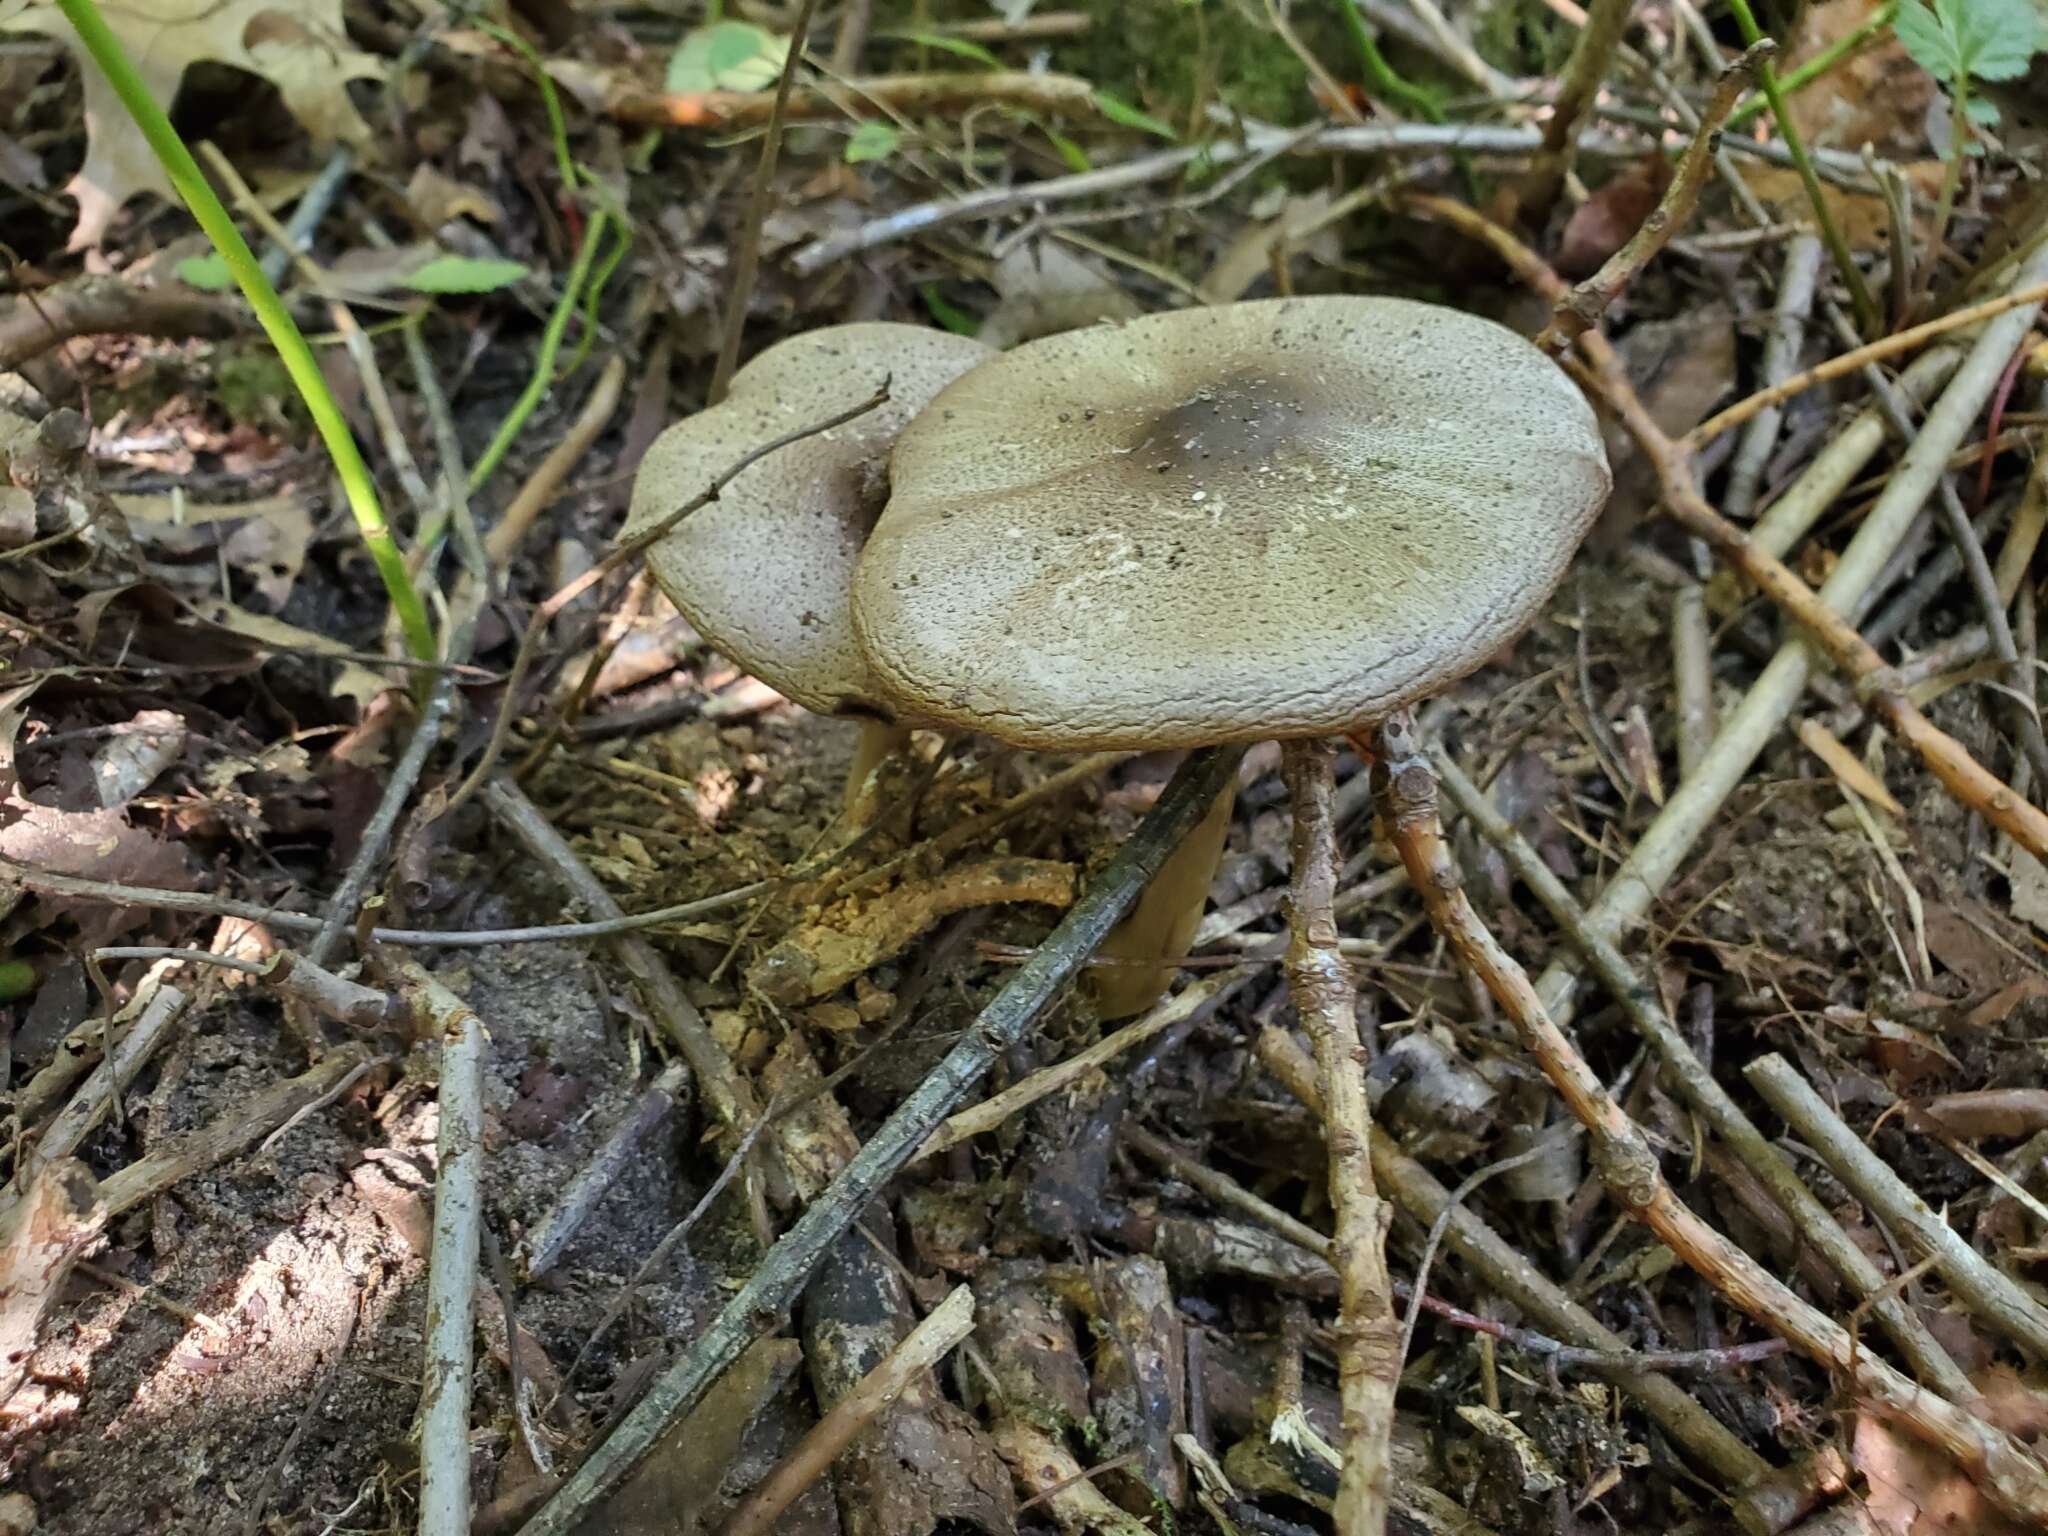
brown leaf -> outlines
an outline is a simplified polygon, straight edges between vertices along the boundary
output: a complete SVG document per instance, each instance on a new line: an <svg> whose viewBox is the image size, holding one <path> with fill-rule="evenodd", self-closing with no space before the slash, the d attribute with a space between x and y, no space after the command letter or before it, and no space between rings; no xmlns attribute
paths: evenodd
<svg viewBox="0 0 2048 1536"><path fill-rule="evenodd" d="M1590 276L1632 237L1654 209L1676 173L1672 164L1660 153L1652 153L1610 179L1573 211L1565 226L1553 264L1562 275L1575 281Z"/></svg>

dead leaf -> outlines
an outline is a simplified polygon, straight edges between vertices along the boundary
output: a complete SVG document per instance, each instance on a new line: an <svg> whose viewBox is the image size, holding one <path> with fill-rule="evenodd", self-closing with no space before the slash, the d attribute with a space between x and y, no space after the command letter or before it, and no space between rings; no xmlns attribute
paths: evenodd
<svg viewBox="0 0 2048 1536"><path fill-rule="evenodd" d="M456 218L469 217L485 224L497 224L503 221L503 211L496 199L445 174L423 160L415 169L405 191L405 200L412 215L421 228L431 231Z"/></svg>
<svg viewBox="0 0 2048 1536"><path fill-rule="evenodd" d="M1564 228L1553 263L1560 274L1574 281L1590 276L1631 238L1653 211L1675 173L1673 165L1660 153L1653 153L1608 180L1573 211Z"/></svg>
<svg viewBox="0 0 2048 1536"><path fill-rule="evenodd" d="M1276 243L1285 241L1292 250L1298 240L1309 242L1300 248L1319 260L1334 261L1341 253L1341 243L1335 227L1314 228L1329 210L1331 199L1327 190L1319 189L1310 195L1287 197L1276 211L1263 215L1228 244L1199 284L1204 298L1211 303L1225 303L1241 298L1261 277L1272 271L1272 253Z"/></svg>
<svg viewBox="0 0 2048 1536"><path fill-rule="evenodd" d="M1822 182L1822 197L1851 247L1858 249L1881 249L1887 245L1889 219L1885 203L1878 195ZM1752 163L1745 166L1741 175L1753 193L1778 216L1796 220L1811 219L1811 205L1795 168ZM1940 161L1930 159L1897 165L1914 191L1916 209L1932 209L1944 173Z"/></svg>
<svg viewBox="0 0 2048 1536"><path fill-rule="evenodd" d="M1855 150L1868 141L1885 158L1897 158L1925 150L1924 119L1937 90L1931 76L1912 61L1889 27L1883 29L1872 43L1837 63L1789 98L1791 117L1809 144ZM1778 66L1781 74L1797 69L1862 26L1881 8L1882 0L1821 0L1801 13L1795 39Z"/></svg>
<svg viewBox="0 0 2048 1536"><path fill-rule="evenodd" d="M977 338L997 349L1103 321L1129 320L1140 313L1140 306L1113 280L1105 266L1082 257L1055 239L1029 241L1003 256L988 277L1000 300L984 319Z"/></svg>
<svg viewBox="0 0 2048 1536"><path fill-rule="evenodd" d="M141 710L92 757L91 770L94 786L103 809L116 810L144 791L168 767L182 756L188 735L183 721L167 710Z"/></svg>
<svg viewBox="0 0 2048 1536"><path fill-rule="evenodd" d="M1662 430L1678 436L1698 424L1729 391L1736 372L1736 344L1733 312L1724 304L1704 304L1673 319L1637 323L1616 343L1646 409ZM1603 420L1602 428L1614 474L1614 490L1598 525L1602 543L1627 535L1659 496L1655 474L1625 429Z"/></svg>
<svg viewBox="0 0 2048 1536"><path fill-rule="evenodd" d="M291 0L287 10L275 0L126 0L102 13L158 102L174 101L188 66L203 61L220 62L263 77L277 87L286 106L319 143L366 143L370 130L347 96L349 80L383 77L384 62L349 45L344 31L341 0ZM85 161L66 189L78 202L79 216L69 245L73 250L99 246L115 215L130 197L148 191L170 200L174 195L167 174L101 71L90 65L74 31L55 5L41 0L0 23L0 30L33 32L59 39L81 59L87 144Z"/></svg>

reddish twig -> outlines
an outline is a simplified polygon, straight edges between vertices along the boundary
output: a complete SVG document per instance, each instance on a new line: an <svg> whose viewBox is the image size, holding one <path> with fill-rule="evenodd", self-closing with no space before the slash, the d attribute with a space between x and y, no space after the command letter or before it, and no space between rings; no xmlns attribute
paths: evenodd
<svg viewBox="0 0 2048 1536"><path fill-rule="evenodd" d="M1329 1257L1338 1274L1340 1313L1337 1335L1345 1450L1336 1507L1336 1529L1341 1533L1375 1533L1384 1529L1391 1489L1388 1453L1400 1370L1400 1327L1383 1252L1392 1210L1379 1199L1370 1158L1372 1123L1357 1016L1357 994L1350 967L1339 952L1333 907L1335 886L1334 747L1327 741L1286 742L1283 763L1293 807L1292 873L1288 975L1298 1017L1314 1041L1329 1157L1329 1186L1336 1226Z"/></svg>
<svg viewBox="0 0 2048 1536"><path fill-rule="evenodd" d="M1706 178L1714 166L1720 129L1763 63L1775 53L1775 45L1767 39L1751 47L1720 72L1697 131L1680 160L1672 181L1656 207L1627 242L1592 275L1556 301L1552 320L1536 338L1536 344L1554 356L1599 322L1601 315L1691 218ZM1594 35L1590 28L1582 37L1582 44Z"/></svg>
<svg viewBox="0 0 2048 1536"><path fill-rule="evenodd" d="M1903 689L1882 657L1844 616L1826 604L1800 577L1707 503L1695 486L1689 440L1673 440L1653 420L1634 389L1623 360L1599 330L1590 328L1577 339L1587 366L1577 371L1636 441L1657 474L1665 508L1682 525L1703 539L1786 612L1856 685L1859 694L1897 736L1911 746L1957 800L1988 819L2036 857L2048 858L2048 817L1975 760L1963 745L1931 723ZM1466 231L1495 249L1532 288L1555 303L1565 296L1565 283L1510 232L1463 205L1435 196L1408 195L1404 205Z"/></svg>
<svg viewBox="0 0 2048 1536"><path fill-rule="evenodd" d="M1379 733L1377 774L1381 819L1437 930L1498 1003L1530 1055L1593 1139L1594 1159L1613 1198L1738 1309L1788 1340L1801 1353L1843 1376L1872 1409L1948 1455L2000 1506L2026 1523L2048 1522L2048 1471L2019 1442L1862 1349L1849 1330L1814 1307L1701 1219L1673 1193L1647 1140L1551 1017L1526 973L1499 944L1468 901L1436 813L1436 777L1404 718L1396 716Z"/></svg>

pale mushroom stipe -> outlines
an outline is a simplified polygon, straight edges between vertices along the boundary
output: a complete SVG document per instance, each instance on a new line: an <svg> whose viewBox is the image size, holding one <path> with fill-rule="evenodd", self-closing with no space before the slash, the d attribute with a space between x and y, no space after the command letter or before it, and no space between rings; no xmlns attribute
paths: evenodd
<svg viewBox="0 0 2048 1536"><path fill-rule="evenodd" d="M1042 339L980 364L947 385L899 436L891 460L891 497L857 562L851 610L867 683L901 715L978 730L1017 745L1050 750L1151 749L1355 732L1467 675L1533 622L1607 496L1612 481L1593 412L1574 384L1523 336L1461 311L1386 297L1316 297L1257 301L1162 314ZM1154 933L1132 957L1180 954L1198 919L1229 812L1226 802L1148 893ZM1093 982L1103 1011L1113 1017L1149 1006L1171 974L1130 966Z"/></svg>
<svg viewBox="0 0 2048 1536"><path fill-rule="evenodd" d="M719 498L685 519L647 550L648 569L679 610L715 648L790 699L817 712L860 719L864 736L847 786L850 798L899 731L900 714L871 680L850 628L849 593L858 554L887 494L889 451L901 429L942 387L993 353L972 339L916 326L875 321L831 327L792 338L765 351L735 375L727 400L667 428L647 451L636 478L624 540L698 496L736 458L808 422L857 406L887 380L890 396L882 405L834 429L802 438L761 459L734 478Z"/></svg>

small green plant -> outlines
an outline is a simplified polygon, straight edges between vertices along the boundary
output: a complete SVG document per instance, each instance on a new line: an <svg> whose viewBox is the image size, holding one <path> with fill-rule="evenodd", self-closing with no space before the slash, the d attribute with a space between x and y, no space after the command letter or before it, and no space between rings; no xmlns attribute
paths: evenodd
<svg viewBox="0 0 2048 1536"><path fill-rule="evenodd" d="M1894 22L1897 35L1911 57L1936 80L1950 101L1949 133L1943 156L1947 163L1934 216L1935 250L1945 242L1966 156L1983 152L1975 130L1996 124L2000 115L1996 103L1972 93L1972 81L1999 82L2025 75L2033 56L2048 40L2033 0L1935 0L1931 7L1922 0L1903 0ZM1926 282L1931 282L1936 262L1923 263Z"/></svg>
<svg viewBox="0 0 2048 1536"><path fill-rule="evenodd" d="M1931 7L1922 0L1904 0L1895 17L1895 31L1910 56L1935 79L1952 102L1954 123L1966 130L1960 138L1952 133L1945 159L1963 152L1981 152L1967 128L1995 126L2000 116L1996 103L1972 93L1971 81L2000 82L2025 75L2034 54L2048 42L2041 17L2031 0L1935 0Z"/></svg>

